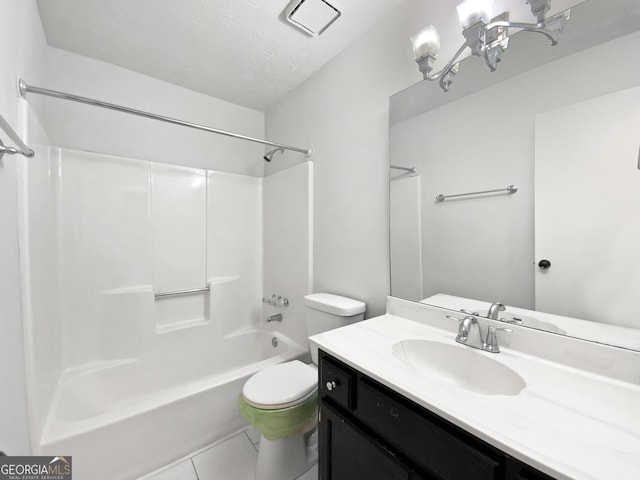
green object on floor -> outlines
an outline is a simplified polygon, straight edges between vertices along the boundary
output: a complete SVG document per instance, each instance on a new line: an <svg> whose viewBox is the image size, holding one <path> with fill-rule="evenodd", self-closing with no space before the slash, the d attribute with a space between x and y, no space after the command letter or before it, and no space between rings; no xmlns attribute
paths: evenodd
<svg viewBox="0 0 640 480"><path fill-rule="evenodd" d="M283 438L295 434L301 434L311 429L315 424L317 417L317 393L303 403L286 408L271 410L260 409L248 404L241 395L239 400L240 406L240 411L245 418L257 428L267 439L272 440Z"/></svg>

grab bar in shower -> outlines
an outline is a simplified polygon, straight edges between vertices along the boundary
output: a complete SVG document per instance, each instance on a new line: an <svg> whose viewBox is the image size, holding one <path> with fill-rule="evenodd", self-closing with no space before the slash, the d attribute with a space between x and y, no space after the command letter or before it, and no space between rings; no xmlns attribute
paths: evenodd
<svg viewBox="0 0 640 480"><path fill-rule="evenodd" d="M160 298L172 296L189 295L204 292L209 292L211 287L206 287L204 288L187 290L179 291L168 292L158 293L154 293L154 298Z"/></svg>
<svg viewBox="0 0 640 480"><path fill-rule="evenodd" d="M448 198L452 198L468 196L487 194L494 193L500 193L502 192L510 194L517 193L518 187L514 185L509 185L507 188L491 190L472 192L459 194L447 195L440 194L435 197L436 202L442 202Z"/></svg>

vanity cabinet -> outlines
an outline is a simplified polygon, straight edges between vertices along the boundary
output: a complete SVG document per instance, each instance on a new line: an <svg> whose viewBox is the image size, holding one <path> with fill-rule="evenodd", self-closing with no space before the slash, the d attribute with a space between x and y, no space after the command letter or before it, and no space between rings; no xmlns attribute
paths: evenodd
<svg viewBox="0 0 640 480"><path fill-rule="evenodd" d="M319 395L319 439L320 443L319 470L321 480L397 480L553 480L552 478L532 468L490 445L320 350Z"/></svg>

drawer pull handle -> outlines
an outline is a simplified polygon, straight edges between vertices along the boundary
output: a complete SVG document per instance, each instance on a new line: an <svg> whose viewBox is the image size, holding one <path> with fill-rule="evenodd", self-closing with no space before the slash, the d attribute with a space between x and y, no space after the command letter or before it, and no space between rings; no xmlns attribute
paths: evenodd
<svg viewBox="0 0 640 480"><path fill-rule="evenodd" d="M337 388L338 384L336 381L328 381L327 380L326 385L327 390L332 391Z"/></svg>

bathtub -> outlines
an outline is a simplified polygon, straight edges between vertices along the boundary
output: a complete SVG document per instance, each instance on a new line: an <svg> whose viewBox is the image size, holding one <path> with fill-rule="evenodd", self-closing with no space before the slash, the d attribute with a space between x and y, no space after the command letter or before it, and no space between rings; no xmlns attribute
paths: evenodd
<svg viewBox="0 0 640 480"><path fill-rule="evenodd" d="M307 360L308 350L277 332L255 329L248 329L204 350L191 350L206 353L195 355L185 352L179 355L157 352L144 359L122 359L98 363L78 369L65 371L59 380L40 440L35 446L36 455L69 455L73 457L73 475L75 480L109 480L132 479L154 470L232 433L248 424L238 412L238 400L243 384L249 376L267 366L295 359Z"/></svg>

